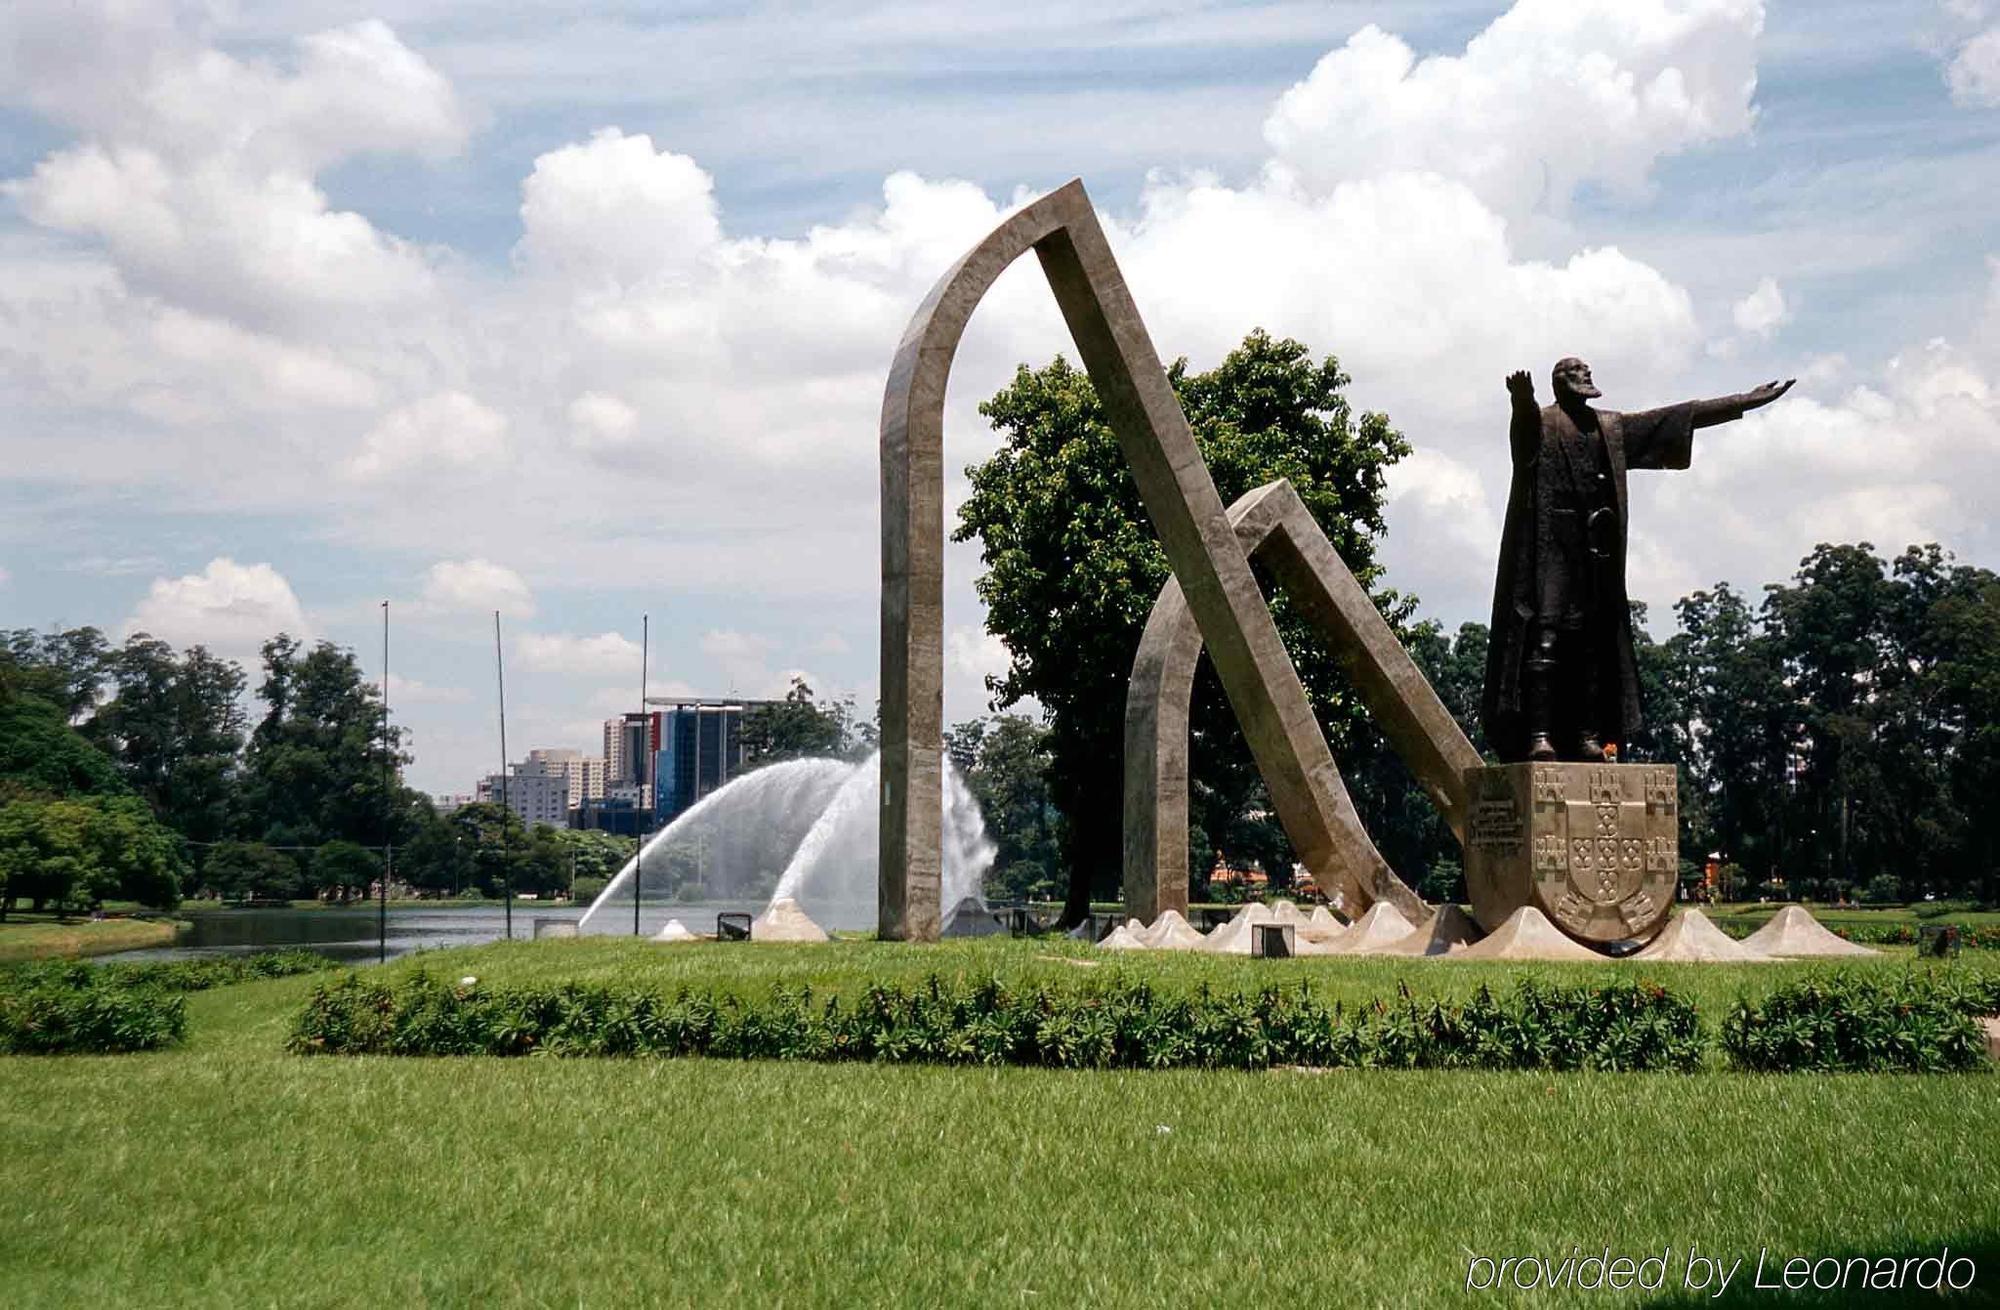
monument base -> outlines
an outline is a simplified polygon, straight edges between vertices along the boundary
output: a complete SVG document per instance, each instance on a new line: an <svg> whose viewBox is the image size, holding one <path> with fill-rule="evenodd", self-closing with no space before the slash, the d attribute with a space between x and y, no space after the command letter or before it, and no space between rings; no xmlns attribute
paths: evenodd
<svg viewBox="0 0 2000 1310"><path fill-rule="evenodd" d="M1593 946L1651 938L1664 926L1674 900L1678 866L1677 769L1672 765L1527 762L1467 769L1466 882L1474 916L1490 933L1522 906L1533 904L1572 937Z"/></svg>

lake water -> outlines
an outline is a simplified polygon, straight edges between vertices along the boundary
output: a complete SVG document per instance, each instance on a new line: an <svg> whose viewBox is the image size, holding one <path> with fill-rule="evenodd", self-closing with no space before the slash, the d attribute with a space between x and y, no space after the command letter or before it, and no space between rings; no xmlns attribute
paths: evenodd
<svg viewBox="0 0 2000 1310"><path fill-rule="evenodd" d="M303 946L340 960L361 963L375 961L381 948L376 908L358 906L346 909L282 909L182 910L176 915L189 923L174 945L94 957L98 961L170 960ZM432 906L388 909L386 953L391 959L418 950L479 944L502 939L508 934L505 905L453 902ZM673 903L641 907L640 934L650 936L674 918L696 933L713 933L718 912L761 912L762 901ZM512 915L512 936L519 941L533 939L537 921L577 923L588 906L516 901ZM629 911L617 926L621 936L632 932Z"/></svg>

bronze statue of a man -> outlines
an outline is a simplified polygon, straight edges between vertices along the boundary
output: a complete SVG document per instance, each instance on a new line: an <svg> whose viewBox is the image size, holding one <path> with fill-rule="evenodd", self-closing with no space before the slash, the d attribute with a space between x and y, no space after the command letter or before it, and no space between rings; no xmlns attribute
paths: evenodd
<svg viewBox="0 0 2000 1310"><path fill-rule="evenodd" d="M1538 408L1527 372L1510 374L1512 476L1496 581L1481 719L1490 743L1504 761L1604 759L1607 746L1629 742L1643 725L1625 578L1628 469L1684 469L1690 465L1693 430L1737 419L1785 394L1793 382L1769 382L1745 393L1627 414L1593 408L1586 402L1600 396L1585 362L1568 356L1552 368L1555 404Z"/></svg>

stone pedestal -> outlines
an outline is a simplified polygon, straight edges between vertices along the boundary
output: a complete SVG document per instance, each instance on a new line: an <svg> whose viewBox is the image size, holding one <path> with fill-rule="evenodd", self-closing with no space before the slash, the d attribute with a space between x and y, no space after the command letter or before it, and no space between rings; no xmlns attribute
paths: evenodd
<svg viewBox="0 0 2000 1310"><path fill-rule="evenodd" d="M1663 927L1673 902L1678 871L1677 770L1671 765L1568 763L1519 763L1475 768L1466 772L1468 803L1465 873L1474 915L1490 933L1521 906L1533 904L1565 931L1586 944L1601 946L1624 940L1648 940Z"/></svg>

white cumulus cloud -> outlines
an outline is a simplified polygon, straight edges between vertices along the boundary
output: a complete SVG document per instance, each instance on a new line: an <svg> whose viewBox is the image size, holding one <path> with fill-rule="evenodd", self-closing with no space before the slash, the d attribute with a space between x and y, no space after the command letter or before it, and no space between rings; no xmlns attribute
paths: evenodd
<svg viewBox="0 0 2000 1310"><path fill-rule="evenodd" d="M616 396L589 391L572 401L567 410L572 442L583 451L604 451L620 449L629 445L636 436L639 416L633 406Z"/></svg>
<svg viewBox="0 0 2000 1310"><path fill-rule="evenodd" d="M119 6L75 12L66 24L55 9L38 9L28 18L16 69L25 98L83 135L77 143L44 157L28 177L6 185L29 218L44 227L95 237L142 289L163 292L193 309L225 312L268 323L342 307L407 305L433 290L433 272L423 251L377 229L361 214L333 209L313 179L319 170L361 152L449 153L461 146L470 125L447 80L376 19L306 36L296 41L289 69L240 59L175 32L156 35L157 45L140 58L112 48L128 35ZM120 76L87 67L94 55L110 61Z"/></svg>
<svg viewBox="0 0 2000 1310"><path fill-rule="evenodd" d="M515 652L528 671L595 677L613 677L631 675L636 683L642 652L638 643L617 632L609 631L590 636L554 633L528 633L515 640Z"/></svg>
<svg viewBox="0 0 2000 1310"><path fill-rule="evenodd" d="M414 704L421 705L456 704L469 703L472 699L472 691L463 687L432 685L416 679L406 678L392 672L387 679L391 708Z"/></svg>
<svg viewBox="0 0 2000 1310"><path fill-rule="evenodd" d="M521 219L524 232L515 254L531 270L553 273L583 288L626 285L644 280L660 280L690 269L713 256L722 234L711 179L691 158L655 148L649 136L606 128L586 142L563 147L538 157L522 189Z"/></svg>
<svg viewBox="0 0 2000 1310"><path fill-rule="evenodd" d="M509 617L530 617L536 612L532 593L522 576L510 568L482 559L438 561L425 572L420 601L427 608L443 612L472 611L497 611Z"/></svg>
<svg viewBox="0 0 2000 1310"><path fill-rule="evenodd" d="M1946 66L1946 80L1954 101L1964 106L1986 108L2000 106L2000 25L1978 33L1958 49Z"/></svg>
<svg viewBox="0 0 2000 1310"><path fill-rule="evenodd" d="M173 578L156 578L124 626L125 633L145 632L180 647L201 644L219 653L241 659L253 657L264 641L283 632L304 639L312 634L304 612L287 579L268 563L242 565L227 557L217 557L199 573Z"/></svg>
<svg viewBox="0 0 2000 1310"><path fill-rule="evenodd" d="M1684 473L1634 476L1634 533L1664 547L1680 566L1661 582L1661 595L1673 596L1723 577L1754 583L1785 577L1816 542L1868 541L1892 556L1911 544L1935 541L1972 560L1990 560L1999 544L1993 526L2000 503L2000 352L1933 341L1900 352L1882 371L1882 386L1859 385L1832 399L1794 393L1738 424L1699 433L1693 467Z"/></svg>
<svg viewBox="0 0 2000 1310"><path fill-rule="evenodd" d="M356 479L370 480L404 472L488 466L507 457L507 418L464 392L446 391L400 407L383 416L365 435L360 449L347 465L347 473Z"/></svg>
<svg viewBox="0 0 2000 1310"><path fill-rule="evenodd" d="M1732 306L1732 321L1739 332L1761 339L1769 339L1792 315L1782 291L1775 279L1767 276L1761 279L1755 288Z"/></svg>
<svg viewBox="0 0 2000 1310"><path fill-rule="evenodd" d="M1562 209L1585 181L1634 196L1643 192L1648 172L1658 158L1748 130L1756 81L1754 47L1764 16L1758 0L1521 0L1455 54L1419 58L1403 40L1370 24L1320 61L1309 77L1282 96L1264 128L1279 167L1317 191L1343 180L1398 171L1425 171L1462 181L1503 214Z"/></svg>

